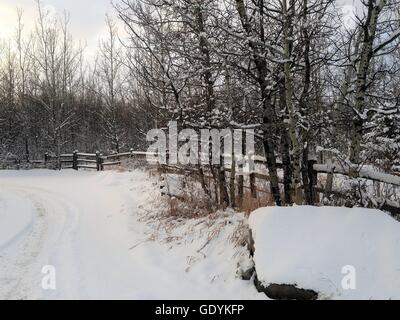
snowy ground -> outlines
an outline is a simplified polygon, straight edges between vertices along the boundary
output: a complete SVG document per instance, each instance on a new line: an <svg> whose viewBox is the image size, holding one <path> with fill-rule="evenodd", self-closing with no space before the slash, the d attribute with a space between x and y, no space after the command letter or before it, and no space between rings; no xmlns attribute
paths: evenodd
<svg viewBox="0 0 400 320"><path fill-rule="evenodd" d="M235 249L230 238L234 230L240 222L240 216L228 216L216 218L212 226L208 220L181 221L172 232L159 228L160 237L167 241L150 241L158 223L143 219L143 213L159 192L146 173L137 171L130 173L104 172L86 172L34 170L30 171L0 171L0 299L266 299L263 294L258 293L251 282L241 280L236 276L237 263L244 258L245 252ZM55 266L57 290L43 290L41 284L43 277L42 268L47 265ZM209 242L216 231L222 231Z"/></svg>

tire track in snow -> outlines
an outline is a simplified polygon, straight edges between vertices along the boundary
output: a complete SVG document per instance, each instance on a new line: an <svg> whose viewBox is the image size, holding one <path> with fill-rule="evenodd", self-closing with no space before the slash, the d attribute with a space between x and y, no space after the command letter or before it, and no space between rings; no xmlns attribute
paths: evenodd
<svg viewBox="0 0 400 320"><path fill-rule="evenodd" d="M33 287L26 281L28 272L29 274L28 266L32 266L39 253L39 249L43 240L43 236L47 227L44 218L44 208L38 203L34 204L35 214L31 225L26 230L23 238L18 240L16 244L13 243L9 246L16 246L15 255L14 250L9 254L4 254L1 263L0 291L1 298L6 300L13 299L26 299L29 297L35 297L35 295L32 291Z"/></svg>
<svg viewBox="0 0 400 320"><path fill-rule="evenodd" d="M71 279L77 279L70 273L76 274L76 268L73 264L76 259L60 259L60 255L73 255L74 253L71 247L72 241L71 237L77 224L79 213L77 209L64 200L60 194L36 187L24 187L16 185L7 185L2 188L12 191L31 202L35 211L32 223L26 231L26 235L10 246L16 246L15 251L10 249L11 253L7 254L8 248L2 250L6 252L0 260L0 299L26 299L57 298L57 292L44 292L41 287L42 274L41 270L44 265L55 265L57 269L61 269L66 278L59 280L64 285L63 296L76 296L77 284L71 283ZM57 265L62 261L68 261L69 265Z"/></svg>

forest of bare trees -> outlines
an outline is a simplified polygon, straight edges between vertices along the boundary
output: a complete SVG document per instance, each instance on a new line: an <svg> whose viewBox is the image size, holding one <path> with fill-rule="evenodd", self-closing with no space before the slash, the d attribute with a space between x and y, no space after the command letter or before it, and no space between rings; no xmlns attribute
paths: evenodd
<svg viewBox="0 0 400 320"><path fill-rule="evenodd" d="M167 127L170 121L177 121L180 128L199 130L206 128L255 128L257 152L265 156L270 179L270 190L276 204L311 203L309 198L308 163L311 158L321 163L339 162L348 166L353 176L363 165L374 165L389 173L400 172L400 0L357 0L351 21L343 15L335 0L115 0L113 13L105 18L109 37L100 40L96 57L88 62L83 46L72 38L68 30L69 14L55 16L48 13L38 4L38 17L33 30L25 30L23 11L17 11L18 27L13 39L2 39L0 47L0 158L12 156L29 161L49 152L58 155L78 149L83 151L122 152L130 149L143 150L147 149L146 134L150 129ZM229 203L227 190L220 192L220 203ZM216 166L218 182L223 186L226 182ZM283 177L278 173L277 162L283 165Z"/></svg>

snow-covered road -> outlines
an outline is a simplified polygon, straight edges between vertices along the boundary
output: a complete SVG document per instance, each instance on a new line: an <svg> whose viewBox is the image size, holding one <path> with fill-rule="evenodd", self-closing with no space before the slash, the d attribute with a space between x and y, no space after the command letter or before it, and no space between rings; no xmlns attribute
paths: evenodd
<svg viewBox="0 0 400 320"><path fill-rule="evenodd" d="M147 241L145 232L148 225L138 221L137 210L154 196L151 181L146 173L138 171L131 173L103 172L86 172L34 170L30 171L0 171L0 299L193 299L239 299L262 298L250 283L235 278L235 262L226 248L222 248L223 253L210 249L209 258L199 262L188 272L188 257L193 258L201 244L180 245L172 248L162 243ZM46 274L42 273L43 266L55 266L56 276L56 290L43 290L41 283Z"/></svg>

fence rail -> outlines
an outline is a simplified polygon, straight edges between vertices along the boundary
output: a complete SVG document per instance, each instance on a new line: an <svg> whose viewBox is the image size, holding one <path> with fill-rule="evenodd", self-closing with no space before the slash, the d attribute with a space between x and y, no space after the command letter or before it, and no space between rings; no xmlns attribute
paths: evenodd
<svg viewBox="0 0 400 320"><path fill-rule="evenodd" d="M35 160L23 160L16 158L10 159L6 162L8 167L18 168L27 165L37 168L57 167L59 169L72 169L76 170L83 169L102 171L107 167L117 166L121 165L124 160L131 159L143 159L149 154L146 152L139 152L132 149L130 152L116 154L104 155L99 152L93 153L78 152L78 151L68 154L62 154L58 157L45 152L44 158Z"/></svg>
<svg viewBox="0 0 400 320"><path fill-rule="evenodd" d="M308 164L309 171L308 176L310 183L312 199L315 199L315 203L319 202L320 195L334 195L340 198L347 198L346 194L340 191L332 190L333 180L335 175L342 175L355 178L360 178L393 186L400 187L400 176L395 174L391 174L370 170L363 168L359 170L351 170L339 164L318 164L312 159ZM148 152L135 151L131 148L130 152L116 154L104 155L99 152L93 153L85 153L76 151L69 154L62 154L58 157L47 153L44 155L44 159L30 160L29 163L35 167L47 167L51 164L55 164L59 163L60 169L72 169L76 170L83 169L102 171L110 167L120 166L124 160L131 159L145 159L149 154ZM230 177L236 186L239 185L243 188L251 190L251 195L256 198L258 193L263 192L268 192L257 187L257 180L261 180L264 184L271 179L268 174L257 172L254 169L247 172L240 172L229 167L222 168L227 175L235 174L235 177ZM199 168L195 166L186 166L184 167L168 165L162 165L161 168L164 173L172 173L191 174ZM382 208L396 215L400 215L400 203L397 201L388 201L381 203ZM251 160L253 169L256 165L266 165L265 157L252 155ZM318 174L326 174L327 176L325 187L318 186ZM12 162L16 165L20 165L27 162L21 161L13 158ZM247 177L248 187L243 184L244 177ZM277 167L282 170L283 164L278 162ZM212 177L210 172L207 177ZM240 176L241 181L236 181ZM278 182L283 185L283 180ZM150 154L154 156L158 154ZM207 166L203 166L208 170Z"/></svg>
<svg viewBox="0 0 400 320"><path fill-rule="evenodd" d="M340 164L332 165L327 165L317 164L315 160L310 160L308 164L309 169L308 176L310 183L312 198L315 204L320 203L322 196L333 195L344 200L348 198L348 194L342 191L337 191L332 189L333 181L335 175L340 175L350 177L363 179L390 185L396 187L400 187L400 176L393 174L389 174L381 172L372 171L367 169L356 170L353 172L348 168L344 168ZM268 174L252 171L245 173L238 173L235 169L234 186L240 186L245 189L249 189L253 198L257 198L258 193L269 193L269 191L261 189L257 187L257 180L263 181L263 185L271 179ZM400 201L383 200L378 207L395 215L400 215ZM192 174L198 168L190 167L180 168L176 166L163 165L162 169L164 173ZM318 179L318 174L327 174L327 180L324 187L319 184L320 179ZM265 160L259 157L253 162L256 164L265 164ZM227 174L232 174L231 168L223 168ZM247 185L243 185L243 177L247 177ZM241 176L242 183L238 183L236 179ZM210 173L204 174L208 178L212 177ZM282 168L282 164L278 164L278 168ZM278 182L283 185L283 179Z"/></svg>

